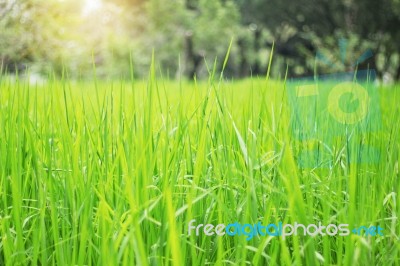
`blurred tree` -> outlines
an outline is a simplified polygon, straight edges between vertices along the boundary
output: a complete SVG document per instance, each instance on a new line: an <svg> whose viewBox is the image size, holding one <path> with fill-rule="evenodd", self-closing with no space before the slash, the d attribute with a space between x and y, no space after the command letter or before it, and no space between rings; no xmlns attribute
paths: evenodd
<svg viewBox="0 0 400 266"><path fill-rule="evenodd" d="M23 70L30 65L37 71L46 72L53 70L59 73L65 68L73 75L92 76L92 64L96 64L97 74L103 77L115 77L128 76L132 57L136 76L147 75L153 49L161 68L168 76L203 77L208 75L205 61L211 66L217 57L222 62L232 36L236 36L236 42L232 48L228 67L225 73L242 77L265 74L272 43L275 43L274 66L284 72L288 64L290 75L312 74L314 67L316 50L322 50L331 55L338 56L337 41L342 37L349 39L348 54L357 55L365 49L371 48L375 55L367 63L369 67L376 68L380 76L384 75L400 79L400 30L400 0L383 0L379 2L372 0L299 0L294 2L287 0L174 0L170 1L154 0L99 0L102 4L96 9L85 11L86 2L78 0L60 1L32 0L0 0L0 57L3 67L10 71ZM345 66L339 66L335 71L346 70ZM327 71L326 66L321 65L321 70Z"/></svg>
<svg viewBox="0 0 400 266"><path fill-rule="evenodd" d="M192 68L186 71L186 76L191 79L193 75L208 76L207 70L204 66L202 69L200 64L206 60L212 64L217 57L220 64L219 69L222 67L223 60L229 45L230 39L236 35L239 29L240 17L237 9L232 1L210 0L199 0L196 7L194 0L188 3L186 11L190 13L191 17L186 34L186 40L192 40L193 46L193 51L189 53L190 44L186 46L187 55L192 54L192 57L187 56L185 61L191 64Z"/></svg>
<svg viewBox="0 0 400 266"><path fill-rule="evenodd" d="M14 0L10 1L0 1L0 58L4 68L11 72L20 71L24 70L30 63L35 62L39 71L47 67L51 68L55 66L52 62L61 61L61 50L63 43L64 28L61 24L66 20L63 16L63 8L60 2L39 0Z"/></svg>
<svg viewBox="0 0 400 266"><path fill-rule="evenodd" d="M249 25L255 24L254 39L256 43L260 42L261 31L267 31L271 34L270 41L261 41L262 45L254 47L259 49L263 46L271 46L271 41L275 40L275 53L287 59L293 58L292 65L302 65L304 74L312 72L313 66L311 58L307 62L303 60L308 55L315 54L315 50L329 42L330 37L336 39L335 46L339 37L343 37L359 40L357 46L363 47L367 45L375 51L376 56L373 57L371 64L378 67L378 71L381 75L388 70L388 66L377 65L375 61L381 53L385 53L386 62L390 61L390 57L398 57L399 49L399 35L398 27L400 23L399 0L391 0L376 1L372 0L341 0L337 1L321 0L300 0L296 1L278 0L263 1L259 0L250 1L236 0L241 12L244 24ZM400 73L400 63L396 68Z"/></svg>
<svg viewBox="0 0 400 266"><path fill-rule="evenodd" d="M119 0L115 2L122 6L126 15L122 16L127 26L125 33L131 40L131 48L136 71L141 75L147 71L153 49L161 69L170 77L182 75L191 79L194 75L201 76L209 75L203 63L205 59L213 60L224 55L228 47L230 38L239 27L239 15L235 6L232 1L190 0L180 0L168 1L156 0L138 1ZM125 39L120 34L118 38ZM141 17L139 23L137 17Z"/></svg>

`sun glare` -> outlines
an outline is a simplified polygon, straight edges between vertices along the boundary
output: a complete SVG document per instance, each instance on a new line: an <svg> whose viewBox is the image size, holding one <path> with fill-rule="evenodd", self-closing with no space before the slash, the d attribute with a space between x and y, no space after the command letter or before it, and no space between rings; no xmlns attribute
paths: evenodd
<svg viewBox="0 0 400 266"><path fill-rule="evenodd" d="M83 10L83 15L87 15L101 8L102 4L101 0L85 0L85 2Z"/></svg>

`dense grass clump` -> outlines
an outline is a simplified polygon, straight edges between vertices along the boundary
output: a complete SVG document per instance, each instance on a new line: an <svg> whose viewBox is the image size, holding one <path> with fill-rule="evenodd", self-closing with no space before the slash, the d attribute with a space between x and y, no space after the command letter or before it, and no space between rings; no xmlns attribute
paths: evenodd
<svg viewBox="0 0 400 266"><path fill-rule="evenodd" d="M159 79L152 74L148 82L77 82L49 80L45 85L33 85L21 80L0 80L0 265L174 265L237 264L246 265L399 265L400 252L398 215L400 206L399 159L400 135L399 86L380 90L383 130L366 136L368 142L382 149L379 162L372 164L349 163L345 137L336 141L330 167L314 168L300 168L295 155L299 147L290 130L290 107L287 100L284 83L257 79L234 82L220 82L211 77L208 82L172 82ZM347 223L353 226L378 225L384 228L384 236L330 236L255 237L248 241L242 236L188 236L188 222L193 219L199 223L279 223ZM329 127L319 129L329 134Z"/></svg>

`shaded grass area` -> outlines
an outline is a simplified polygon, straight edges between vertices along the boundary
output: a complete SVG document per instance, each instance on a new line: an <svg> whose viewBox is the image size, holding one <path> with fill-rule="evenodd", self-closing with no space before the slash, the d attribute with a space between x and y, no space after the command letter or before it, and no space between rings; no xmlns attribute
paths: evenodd
<svg viewBox="0 0 400 266"><path fill-rule="evenodd" d="M76 83L64 80L50 81L45 86L35 86L19 81L0 81L0 264L15 265L181 265L232 264L247 265L399 265L399 155L400 137L399 86L380 90L383 130L367 141L381 148L381 160L375 164L350 164L347 159L349 149L340 149L330 157L332 167L300 169L295 153L299 148L289 129L290 110L283 83L259 79L231 82L218 82L211 79L207 82L171 82L158 79L152 74L148 82ZM384 228L384 236L368 237L352 235L344 237L255 237L248 242L245 237L187 236L187 223L193 219L200 223L226 224L237 221L243 223L310 223L364 225L379 225ZM334 145L345 148L345 140ZM319 129L329 135L329 127Z"/></svg>

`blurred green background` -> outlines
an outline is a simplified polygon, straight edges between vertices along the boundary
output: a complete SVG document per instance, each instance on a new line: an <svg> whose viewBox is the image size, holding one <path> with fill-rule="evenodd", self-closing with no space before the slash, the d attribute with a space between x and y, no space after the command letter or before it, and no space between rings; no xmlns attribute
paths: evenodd
<svg viewBox="0 0 400 266"><path fill-rule="evenodd" d="M337 1L323 0L263 0L171 0L4 0L0 0L0 60L3 71L11 75L28 73L39 78L44 78L51 74L61 75L64 68L70 78L89 78L93 76L93 66L96 65L96 75L101 78L129 78L131 67L138 79L147 75L153 50L163 76L169 78L203 78L208 76L208 68L212 68L217 58L216 70L221 70L224 57L232 38L233 44L229 62L224 74L228 77L240 78L266 74L269 56L274 43L272 76L276 78L285 77L286 68L289 76L311 75L316 68L323 73L354 70L354 63L368 48L374 54L359 67L377 69L378 79L389 83L400 79L400 0L341 0ZM347 39L346 48L337 44L339 39ZM315 56L317 52L324 54L324 60L318 60Z"/></svg>

